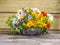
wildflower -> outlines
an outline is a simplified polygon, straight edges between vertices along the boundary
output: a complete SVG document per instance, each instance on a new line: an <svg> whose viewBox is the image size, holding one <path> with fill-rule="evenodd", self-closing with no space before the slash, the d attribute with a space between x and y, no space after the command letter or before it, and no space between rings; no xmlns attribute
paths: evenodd
<svg viewBox="0 0 60 45"><path fill-rule="evenodd" d="M47 13L46 13L42 11L41 13L43 16L47 16Z"/></svg>
<svg viewBox="0 0 60 45"><path fill-rule="evenodd" d="M51 14L47 14L47 15L52 22L53 20L53 16Z"/></svg>
<svg viewBox="0 0 60 45"><path fill-rule="evenodd" d="M45 28L50 28L50 24L48 22L45 26Z"/></svg>
<svg viewBox="0 0 60 45"><path fill-rule="evenodd" d="M35 16L38 21L40 19L40 15L38 14L35 15Z"/></svg>
<svg viewBox="0 0 60 45"><path fill-rule="evenodd" d="M28 9L25 11L28 13L31 11Z"/></svg>
<svg viewBox="0 0 60 45"><path fill-rule="evenodd" d="M34 26L35 24L34 20L29 20L28 23L30 26Z"/></svg>
<svg viewBox="0 0 60 45"><path fill-rule="evenodd" d="M36 13L37 12L32 12L33 17Z"/></svg>
<svg viewBox="0 0 60 45"><path fill-rule="evenodd" d="M27 23L27 27L31 27L30 23Z"/></svg>
<svg viewBox="0 0 60 45"><path fill-rule="evenodd" d="M14 23L12 24L18 25L19 22L16 20L12 22Z"/></svg>
<svg viewBox="0 0 60 45"><path fill-rule="evenodd" d="M26 27L27 26L26 23L23 22L22 25Z"/></svg>
<svg viewBox="0 0 60 45"><path fill-rule="evenodd" d="M25 16L20 16L20 19L23 19L24 17Z"/></svg>
<svg viewBox="0 0 60 45"><path fill-rule="evenodd" d="M21 19L17 20L20 22L23 22L23 20Z"/></svg>

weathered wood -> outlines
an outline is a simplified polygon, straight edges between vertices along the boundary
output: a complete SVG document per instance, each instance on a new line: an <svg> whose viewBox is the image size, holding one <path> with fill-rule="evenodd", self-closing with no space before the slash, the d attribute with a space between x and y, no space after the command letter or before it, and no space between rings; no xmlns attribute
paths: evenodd
<svg viewBox="0 0 60 45"><path fill-rule="evenodd" d="M15 12L19 9L23 7L29 7L29 8L33 7L38 8L42 11L45 11L50 13L51 11L51 13L58 12L56 13L60 12L60 0L0 0L0 13L1 11L4 12Z"/></svg>
<svg viewBox="0 0 60 45"><path fill-rule="evenodd" d="M0 13L0 28L9 28L9 27L6 22L7 22L8 17L13 15L17 15L14 13Z"/></svg>
<svg viewBox="0 0 60 45"><path fill-rule="evenodd" d="M6 34L10 32L8 31L12 29L11 28L0 28L0 34Z"/></svg>

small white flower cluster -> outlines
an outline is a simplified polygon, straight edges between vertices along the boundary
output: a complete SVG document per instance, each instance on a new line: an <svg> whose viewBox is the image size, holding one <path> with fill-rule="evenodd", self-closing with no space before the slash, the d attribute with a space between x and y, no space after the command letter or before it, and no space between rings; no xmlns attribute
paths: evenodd
<svg viewBox="0 0 60 45"><path fill-rule="evenodd" d="M50 14L46 14L48 15L50 20L53 21L53 16Z"/></svg>

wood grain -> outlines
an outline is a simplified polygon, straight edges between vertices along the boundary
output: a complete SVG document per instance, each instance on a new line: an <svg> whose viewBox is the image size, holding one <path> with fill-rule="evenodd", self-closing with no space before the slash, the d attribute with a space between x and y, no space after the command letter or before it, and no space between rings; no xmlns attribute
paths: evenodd
<svg viewBox="0 0 60 45"><path fill-rule="evenodd" d="M16 12L18 9L26 7L32 8L31 7L39 8L41 11L45 11L49 13L57 13L55 12L59 13L58 12L60 13L60 0L0 0L0 13L1 11L4 12Z"/></svg>

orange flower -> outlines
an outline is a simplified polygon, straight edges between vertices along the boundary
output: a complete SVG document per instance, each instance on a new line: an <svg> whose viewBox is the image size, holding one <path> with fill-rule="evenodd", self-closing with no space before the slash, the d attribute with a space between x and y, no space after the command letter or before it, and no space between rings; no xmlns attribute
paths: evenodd
<svg viewBox="0 0 60 45"><path fill-rule="evenodd" d="M35 24L35 22L31 22L31 26L34 26Z"/></svg>
<svg viewBox="0 0 60 45"><path fill-rule="evenodd" d="M48 22L45 26L45 28L50 28L50 24Z"/></svg>
<svg viewBox="0 0 60 45"><path fill-rule="evenodd" d="M28 23L30 23L31 26L34 26L35 24L34 20L29 20Z"/></svg>

